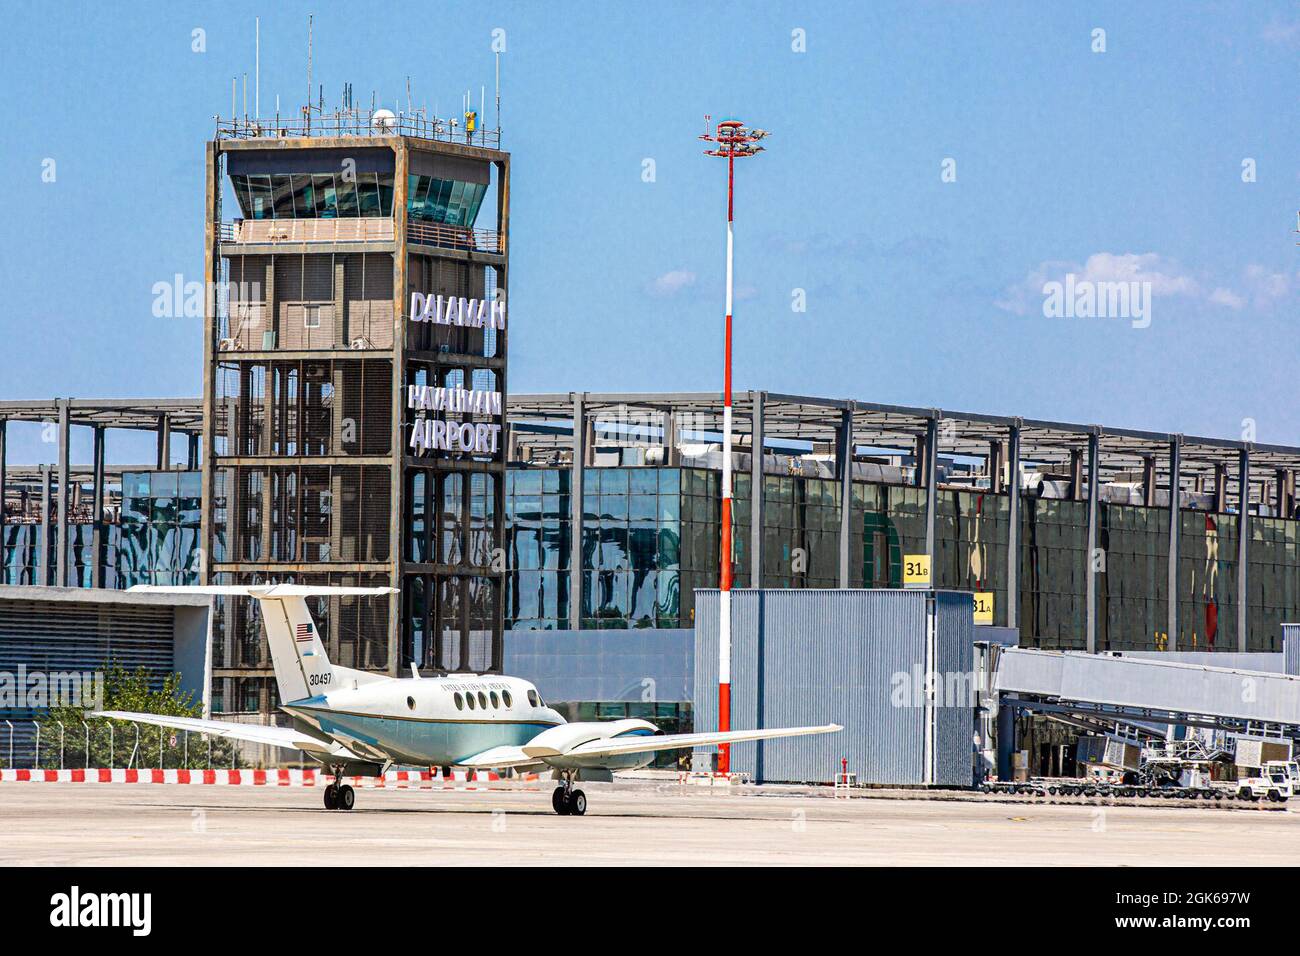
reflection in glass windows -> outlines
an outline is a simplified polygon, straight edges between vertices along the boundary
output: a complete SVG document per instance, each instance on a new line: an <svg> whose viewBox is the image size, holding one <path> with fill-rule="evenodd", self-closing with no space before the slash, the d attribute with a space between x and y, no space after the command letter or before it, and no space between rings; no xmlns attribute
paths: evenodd
<svg viewBox="0 0 1300 956"><path fill-rule="evenodd" d="M468 228L474 226L488 185L439 179L428 176L411 174L408 183L408 208L411 219Z"/></svg>
<svg viewBox="0 0 1300 956"><path fill-rule="evenodd" d="M230 179L243 218L255 220L272 219L321 219L392 216L393 178L391 173L357 172L347 176L341 173L232 174ZM458 215L469 210L458 205ZM473 214L477 215L478 205L473 205Z"/></svg>

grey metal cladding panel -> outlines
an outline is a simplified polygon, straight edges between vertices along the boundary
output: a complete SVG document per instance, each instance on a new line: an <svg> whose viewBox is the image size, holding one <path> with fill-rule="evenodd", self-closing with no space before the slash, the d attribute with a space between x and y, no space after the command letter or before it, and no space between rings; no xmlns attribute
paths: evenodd
<svg viewBox="0 0 1300 956"><path fill-rule="evenodd" d="M490 163L419 149L413 149L410 154L410 172L414 175L431 176L438 179L486 185L490 183Z"/></svg>
<svg viewBox="0 0 1300 956"><path fill-rule="evenodd" d="M635 629L631 630L607 630L507 631L504 644L504 668L507 673L528 679L537 685L546 699L554 701L690 701L693 687L694 632L686 629Z"/></svg>
<svg viewBox="0 0 1300 956"><path fill-rule="evenodd" d="M21 664L30 670L96 670L111 664L120 664L128 670L145 667L160 680L173 666L174 632L174 607L9 600L0 603L0 670L13 671Z"/></svg>
<svg viewBox="0 0 1300 956"><path fill-rule="evenodd" d="M1023 693L1058 696L1065 664L1064 653L1014 648L1006 648L1000 656L995 685L999 693Z"/></svg>
<svg viewBox="0 0 1300 956"><path fill-rule="evenodd" d="M758 727L759 704L757 693L759 678L757 656L758 643L756 604L751 601L747 606L744 595L756 592L732 590L731 702L731 727L736 730ZM696 591L695 619L696 623L693 709L694 731L706 732L718 729L718 657L720 592L716 590ZM753 743L732 746L732 770L754 774L755 749ZM706 748L695 752L705 754L711 753L714 748Z"/></svg>
<svg viewBox="0 0 1300 956"><path fill-rule="evenodd" d="M973 596L963 592L935 592L936 624L935 670L938 683L935 728L935 785L970 786L973 781L973 710L976 705L973 645L976 635L973 620Z"/></svg>
<svg viewBox="0 0 1300 956"><path fill-rule="evenodd" d="M344 163L349 160L354 164L353 171L361 173L371 172L392 173L395 169L395 156L392 148L371 146L350 148L278 148L262 150L234 150L226 153L228 174L332 173L344 168Z"/></svg>
<svg viewBox="0 0 1300 956"><path fill-rule="evenodd" d="M1003 653L999 667L998 688L1081 701L1293 724L1300 723L1300 677L1277 674L1111 656L1010 649Z"/></svg>
<svg viewBox="0 0 1300 956"><path fill-rule="evenodd" d="M862 783L915 784L923 781L924 710L911 690L924 669L926 592L750 589L733 591L732 726L737 729L839 723L845 728L839 733L733 745L732 768L768 782L832 781L843 757ZM717 636L718 592L699 591L696 604L696 728L706 730L716 725ZM908 689L901 706L894 706L895 682L905 681ZM759 618L762 622L762 681L759 685Z"/></svg>
<svg viewBox="0 0 1300 956"><path fill-rule="evenodd" d="M697 591L695 599L694 656L692 696L694 727L697 733L716 728L718 720L717 700L718 612L718 591Z"/></svg>
<svg viewBox="0 0 1300 956"><path fill-rule="evenodd" d="M1068 655L1060 692L1065 698L1206 714L1216 714L1251 719L1292 723L1300 721L1300 679L1283 676L1136 660ZM1244 693L1243 680L1253 681L1251 694Z"/></svg>
<svg viewBox="0 0 1300 956"><path fill-rule="evenodd" d="M1245 670L1258 672L1285 673L1284 654L1280 652L1210 652L1196 651L1180 652L1156 651L1142 652L1126 651L1121 655L1125 658L1130 658Z"/></svg>
<svg viewBox="0 0 1300 956"><path fill-rule="evenodd" d="M1300 675L1300 624L1282 624L1283 638L1283 650L1284 672L1290 675Z"/></svg>

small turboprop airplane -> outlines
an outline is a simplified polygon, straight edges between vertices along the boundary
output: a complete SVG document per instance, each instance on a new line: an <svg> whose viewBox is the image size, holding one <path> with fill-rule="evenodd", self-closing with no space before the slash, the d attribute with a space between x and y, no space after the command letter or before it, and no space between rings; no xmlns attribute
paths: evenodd
<svg viewBox="0 0 1300 956"><path fill-rule="evenodd" d="M392 594L397 589L269 584L252 586L134 586L130 591L248 596L260 602L282 709L294 719L291 728L117 711L96 711L96 715L299 750L323 764L335 777L324 793L325 809L351 810L356 800L353 788L341 782L344 775L383 774L394 764L550 771L559 784L552 797L553 810L562 815L584 815L588 800L574 782L612 780L612 771L645 767L658 751L838 731L839 725L666 735L652 723L639 719L569 723L546 704L532 683L518 678L492 674L453 673L436 676L399 678L331 665L305 599L310 596Z"/></svg>

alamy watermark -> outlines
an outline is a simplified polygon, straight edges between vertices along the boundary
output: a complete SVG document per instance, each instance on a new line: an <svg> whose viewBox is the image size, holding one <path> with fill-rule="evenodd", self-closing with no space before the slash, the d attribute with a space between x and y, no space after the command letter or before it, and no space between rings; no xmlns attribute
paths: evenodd
<svg viewBox="0 0 1300 956"><path fill-rule="evenodd" d="M203 318L206 314L234 313L243 321L260 322L263 302L260 282L251 281L232 282L227 280L208 282L186 279L182 273L176 273L171 280L161 280L153 284L151 291L153 298L151 312L155 318Z"/></svg>
<svg viewBox="0 0 1300 956"><path fill-rule="evenodd" d="M1067 273L1063 282L1051 280L1042 285L1043 303L1043 315L1048 318L1083 318L1128 319L1133 328L1144 329L1151 325L1152 282L1147 280L1103 281L1078 278L1074 273Z"/></svg>
<svg viewBox="0 0 1300 956"><path fill-rule="evenodd" d="M979 701L979 679L974 671L946 671L927 670L919 663L913 665L910 671L896 671L891 676L891 706L898 708L914 708L927 706L948 707L975 707Z"/></svg>
<svg viewBox="0 0 1300 956"><path fill-rule="evenodd" d="M65 707L101 709L104 701L104 673L99 671L90 672L29 670L20 664L16 672L0 671L0 709L13 708L47 709Z"/></svg>

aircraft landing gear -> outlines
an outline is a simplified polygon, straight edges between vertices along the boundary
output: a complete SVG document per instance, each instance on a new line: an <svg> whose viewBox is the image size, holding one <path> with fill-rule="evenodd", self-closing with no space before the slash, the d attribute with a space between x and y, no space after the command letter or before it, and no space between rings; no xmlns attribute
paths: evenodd
<svg viewBox="0 0 1300 956"><path fill-rule="evenodd" d="M355 791L350 785L341 784L343 765L338 765L332 768L335 778L333 782L326 787L324 794L324 805L326 810L342 810L349 811L353 809L355 802Z"/></svg>
<svg viewBox="0 0 1300 956"><path fill-rule="evenodd" d="M587 807L587 800L584 792L573 787L574 775L573 771L564 771L560 785L553 793L552 802L553 808L558 815L585 815Z"/></svg>

